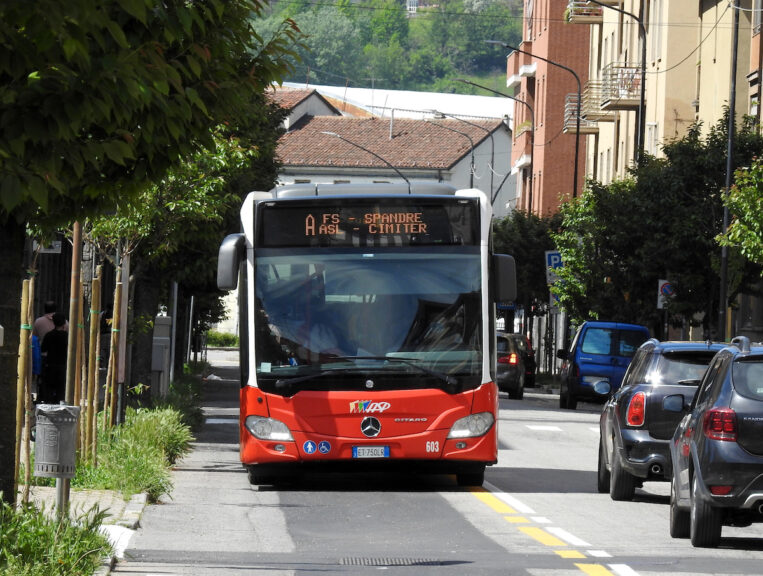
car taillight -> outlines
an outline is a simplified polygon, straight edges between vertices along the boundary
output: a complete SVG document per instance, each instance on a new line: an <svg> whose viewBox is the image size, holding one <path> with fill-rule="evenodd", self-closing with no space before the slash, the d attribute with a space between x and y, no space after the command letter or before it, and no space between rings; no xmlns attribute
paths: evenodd
<svg viewBox="0 0 763 576"><path fill-rule="evenodd" d="M518 362L518 357L516 353L512 353L507 356L499 357L497 361L498 363L505 364L516 365Z"/></svg>
<svg viewBox="0 0 763 576"><path fill-rule="evenodd" d="M703 423L703 430L706 437L713 440L728 441L737 441L737 424L736 413L730 409L712 409L705 412Z"/></svg>
<svg viewBox="0 0 763 576"><path fill-rule="evenodd" d="M710 491L712 495L724 496L730 494L734 486L728 485L713 485L708 487Z"/></svg>
<svg viewBox="0 0 763 576"><path fill-rule="evenodd" d="M646 396L644 392L638 392L631 397L627 410L626 421L629 426L639 426L643 425L645 418L645 406Z"/></svg>

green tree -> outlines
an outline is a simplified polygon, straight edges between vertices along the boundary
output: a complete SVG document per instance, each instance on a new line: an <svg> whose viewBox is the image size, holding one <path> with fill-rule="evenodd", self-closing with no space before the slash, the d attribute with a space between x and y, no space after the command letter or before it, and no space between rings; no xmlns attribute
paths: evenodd
<svg viewBox="0 0 763 576"><path fill-rule="evenodd" d="M563 305L576 322L591 318L640 322L655 327L661 326L662 314L656 307L658 280L669 279L676 288L676 296L667 303L672 323L693 322L700 316L705 329L710 330L717 315L719 286L717 237L722 227L721 193L725 173L726 117L711 129L703 140L699 125L693 126L684 138L664 145L665 158L646 157L630 178L606 186L592 181L581 197L562 206L563 227L554 237L566 266L559 274L563 281L554 287ZM743 291L751 294L759 272L745 259L731 257L729 298ZM751 123L745 121L738 132L734 160L735 165L747 163L763 149L763 141Z"/></svg>
<svg viewBox="0 0 763 576"><path fill-rule="evenodd" d="M382 46L396 40L401 46L406 47L408 43L408 37L409 29L408 18L404 3L399 0L372 0L371 4L372 10L370 21L371 41L375 46Z"/></svg>
<svg viewBox="0 0 763 576"><path fill-rule="evenodd" d="M545 251L556 249L550 233L561 225L561 214L542 217L517 209L503 219L493 221L493 235L494 251L511 255L515 258L517 270L517 287L518 291L517 302L531 322L534 315L540 315L545 313L550 296L545 267Z"/></svg>
<svg viewBox="0 0 763 576"><path fill-rule="evenodd" d="M763 162L757 157L749 168L742 168L737 171L735 179L736 183L724 198L724 202L733 218L725 235L719 235L719 240L722 245L738 247L743 255L748 259L763 266Z"/></svg>
<svg viewBox="0 0 763 576"><path fill-rule="evenodd" d="M259 0L211 0L201 3L178 0L102 0L97 6L88 0L41 0L31 3L20 0L8 0L0 5L0 157L0 271L4 279L0 289L0 324L6 327L6 342L0 353L0 490L7 501L13 502L16 356L20 318L19 308L25 226L27 221L40 221L50 226L115 208L120 199L127 198L163 176L171 165L202 147L213 145L210 129L227 119L259 113L248 108L251 97L289 70L288 57L299 32L294 26L264 44L248 23L261 15L262 5Z"/></svg>
<svg viewBox="0 0 763 576"><path fill-rule="evenodd" d="M303 69L310 68L310 82L328 84L344 83L343 79L357 77L361 50L360 33L354 21L350 19L337 7L325 6L315 10L304 12L296 17L300 29L307 39L308 44L299 50L299 56Z"/></svg>

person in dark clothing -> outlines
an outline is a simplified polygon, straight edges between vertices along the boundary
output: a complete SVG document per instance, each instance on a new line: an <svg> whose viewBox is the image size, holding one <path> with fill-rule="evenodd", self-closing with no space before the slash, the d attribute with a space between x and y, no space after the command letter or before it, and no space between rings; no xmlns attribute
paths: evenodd
<svg viewBox="0 0 763 576"><path fill-rule="evenodd" d="M38 398L40 402L50 404L57 404L65 400L68 342L68 333L66 329L66 320L62 314L56 312L52 317L55 327L44 336L41 346L41 350L44 356L41 391Z"/></svg>

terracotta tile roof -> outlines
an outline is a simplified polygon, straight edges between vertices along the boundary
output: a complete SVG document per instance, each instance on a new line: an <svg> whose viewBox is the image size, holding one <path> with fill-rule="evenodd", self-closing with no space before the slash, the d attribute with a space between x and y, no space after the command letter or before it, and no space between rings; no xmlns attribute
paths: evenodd
<svg viewBox="0 0 763 576"><path fill-rule="evenodd" d="M307 99L313 94L317 94L316 90L306 89L297 89L285 87L272 87L266 92L269 97L281 107L287 110L291 110L303 101Z"/></svg>
<svg viewBox="0 0 763 576"><path fill-rule="evenodd" d="M325 132L332 132L380 156L397 168L449 169L462 158L469 155L472 145L466 135L470 138L474 146L489 138L486 130L493 131L501 128L502 120L469 120L470 124L456 119L438 119L430 121L410 119L331 117L304 117L287 133L282 136L278 146L277 153L284 166L302 166L360 168L380 168L389 166L370 153Z"/></svg>
<svg viewBox="0 0 763 576"><path fill-rule="evenodd" d="M282 87L273 86L266 92L269 97L281 107L291 112L296 106L312 97L314 97L324 102L330 108L335 109L337 116L341 112L336 106L336 102L325 97L314 89L302 89L282 86Z"/></svg>

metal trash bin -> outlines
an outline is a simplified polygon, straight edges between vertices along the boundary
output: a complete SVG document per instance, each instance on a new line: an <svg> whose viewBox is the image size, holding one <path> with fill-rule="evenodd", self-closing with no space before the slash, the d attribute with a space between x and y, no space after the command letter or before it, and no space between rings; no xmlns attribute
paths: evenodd
<svg viewBox="0 0 763 576"><path fill-rule="evenodd" d="M76 437L77 427L80 411L80 407L65 405L42 404L37 406L36 413L36 423L34 469L34 476L52 478L74 478L76 469Z"/></svg>

